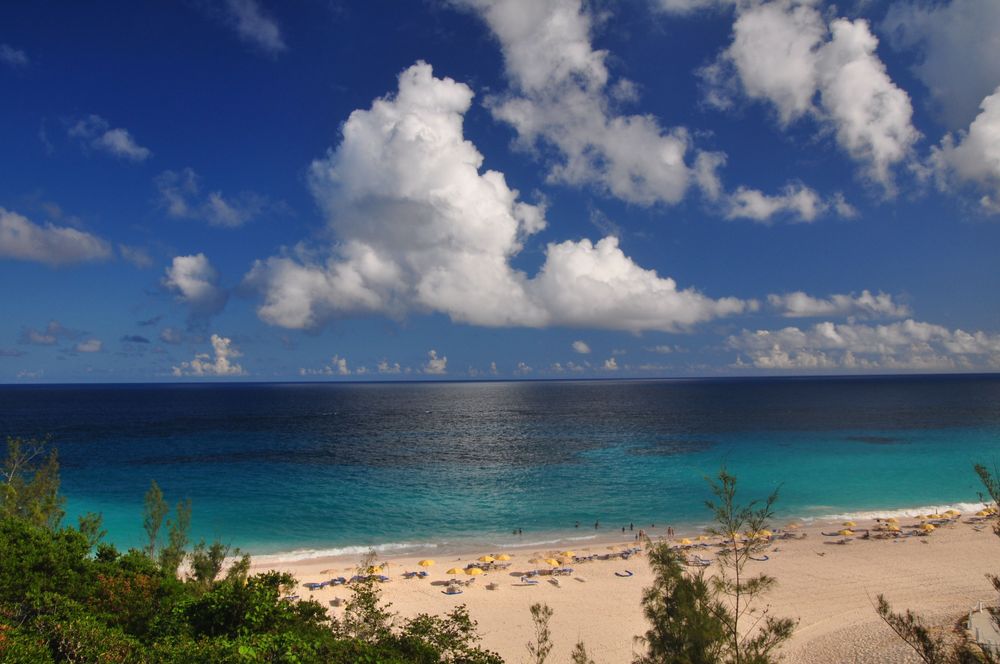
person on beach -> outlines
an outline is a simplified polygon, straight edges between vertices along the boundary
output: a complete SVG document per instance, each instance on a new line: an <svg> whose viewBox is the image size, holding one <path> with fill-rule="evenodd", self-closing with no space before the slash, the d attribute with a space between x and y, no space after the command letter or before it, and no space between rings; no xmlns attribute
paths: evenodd
<svg viewBox="0 0 1000 664"><path fill-rule="evenodd" d="M599 528L599 521L595 520L594 528L597 529Z"/></svg>
<svg viewBox="0 0 1000 664"><path fill-rule="evenodd" d="M630 522L629 526L629 530L632 531L634 530L634 526L633 523Z"/></svg>

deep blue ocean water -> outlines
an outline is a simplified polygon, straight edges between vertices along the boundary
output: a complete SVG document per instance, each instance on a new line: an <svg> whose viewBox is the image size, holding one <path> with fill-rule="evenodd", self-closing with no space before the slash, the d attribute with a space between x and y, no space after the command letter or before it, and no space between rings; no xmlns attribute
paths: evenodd
<svg viewBox="0 0 1000 664"><path fill-rule="evenodd" d="M0 432L6 435L51 436L60 453L70 522L86 510L102 512L110 540L123 547L142 543L142 498L154 478L170 500L193 499L193 537L218 538L258 554L306 550L333 552L375 546L531 542L558 536L587 536L626 524L693 525L707 521L705 478L724 464L737 476L743 497L761 497L780 484L780 514L809 517L978 501L980 488L971 464L1000 462L1000 377L953 377L445 383L0 386Z"/></svg>

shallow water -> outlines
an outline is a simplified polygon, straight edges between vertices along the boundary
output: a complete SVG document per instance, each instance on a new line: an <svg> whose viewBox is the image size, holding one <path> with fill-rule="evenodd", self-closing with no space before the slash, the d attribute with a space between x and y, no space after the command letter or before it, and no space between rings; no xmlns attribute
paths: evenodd
<svg viewBox="0 0 1000 664"><path fill-rule="evenodd" d="M110 539L123 547L142 543L141 498L154 478L170 500L193 499L193 537L220 538L255 553L303 550L337 552L427 544L530 542L561 536L587 536L626 524L693 525L707 520L705 479L724 464L738 477L741 495L758 498L780 485L780 513L807 517L978 501L980 488L971 466L975 462L995 463L1000 447L1000 377L970 377L453 383L47 386L0 387L0 430L11 435L51 435L60 452L69 512L102 511Z"/></svg>

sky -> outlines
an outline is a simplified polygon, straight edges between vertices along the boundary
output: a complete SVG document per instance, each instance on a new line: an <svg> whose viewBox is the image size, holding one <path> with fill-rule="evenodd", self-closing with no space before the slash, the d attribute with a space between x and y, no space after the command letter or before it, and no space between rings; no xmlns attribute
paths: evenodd
<svg viewBox="0 0 1000 664"><path fill-rule="evenodd" d="M618 0L301 0L190 0L186 2L0 3L0 383L255 380L382 380L735 376L997 371L1000 362L1000 3L977 0Z"/></svg>

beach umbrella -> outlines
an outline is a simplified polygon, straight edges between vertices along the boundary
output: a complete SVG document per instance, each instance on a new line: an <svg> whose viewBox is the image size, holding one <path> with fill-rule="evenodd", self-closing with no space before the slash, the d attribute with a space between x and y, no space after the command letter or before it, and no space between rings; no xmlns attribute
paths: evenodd
<svg viewBox="0 0 1000 664"><path fill-rule="evenodd" d="M426 559L418 562L418 565L425 568L434 565L434 560Z"/></svg>
<svg viewBox="0 0 1000 664"><path fill-rule="evenodd" d="M853 531L848 529L844 529L839 531L838 530L838 535L846 537L854 535Z"/></svg>
<svg viewBox="0 0 1000 664"><path fill-rule="evenodd" d="M900 528L898 525L894 524L889 524L886 529L890 532L900 532Z"/></svg>
<svg viewBox="0 0 1000 664"><path fill-rule="evenodd" d="M693 544L691 540L687 538L684 538L679 541L679 544L684 545L688 545Z"/></svg>
<svg viewBox="0 0 1000 664"><path fill-rule="evenodd" d="M473 576L480 575L484 573L483 569L476 567L472 567L465 570L466 574Z"/></svg>
<svg viewBox="0 0 1000 664"><path fill-rule="evenodd" d="M757 532L757 537L760 538L769 538L774 534L770 531L765 529Z"/></svg>
<svg viewBox="0 0 1000 664"><path fill-rule="evenodd" d="M975 516L980 517L985 517L989 515L991 513L986 510L981 510L975 514Z"/></svg>
<svg viewBox="0 0 1000 664"><path fill-rule="evenodd" d="M373 566L368 568L368 570L367 570L369 574L381 574L382 570L382 566Z"/></svg>
<svg viewBox="0 0 1000 664"><path fill-rule="evenodd" d="M481 562L488 563L494 562L495 560L492 556L488 555L484 555L477 559Z"/></svg>
<svg viewBox="0 0 1000 664"><path fill-rule="evenodd" d="M959 515L962 513L957 510L953 509L950 509L945 512L945 514L952 515Z"/></svg>
<svg viewBox="0 0 1000 664"><path fill-rule="evenodd" d="M459 568L451 568L453 569L449 569L446 573L449 575L458 575L463 574L463 570Z"/></svg>
<svg viewBox="0 0 1000 664"><path fill-rule="evenodd" d="M504 553L497 556L496 560L501 561L507 561L511 560L511 556L507 554Z"/></svg>
<svg viewBox="0 0 1000 664"><path fill-rule="evenodd" d="M857 524L853 521L844 521L842 525L846 527L853 527Z"/></svg>
<svg viewBox="0 0 1000 664"><path fill-rule="evenodd" d="M936 527L931 524L929 524L925 523L920 526L921 530L928 533L933 531Z"/></svg>
<svg viewBox="0 0 1000 664"><path fill-rule="evenodd" d="M557 566L561 565L561 562L556 559L552 558L548 558L543 561L551 566Z"/></svg>
<svg viewBox="0 0 1000 664"><path fill-rule="evenodd" d="M702 534L697 536L697 541L705 541L709 539L710 539L708 535Z"/></svg>
<svg viewBox="0 0 1000 664"><path fill-rule="evenodd" d="M895 517L890 517L884 520L888 523L898 523L898 519Z"/></svg>

